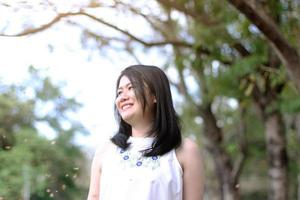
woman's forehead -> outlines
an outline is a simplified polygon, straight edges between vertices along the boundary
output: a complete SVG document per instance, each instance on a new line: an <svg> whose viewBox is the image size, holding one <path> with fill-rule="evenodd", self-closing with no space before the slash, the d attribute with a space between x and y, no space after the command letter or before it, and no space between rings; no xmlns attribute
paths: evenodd
<svg viewBox="0 0 300 200"><path fill-rule="evenodd" d="M131 83L130 79L126 76L125 75L121 77L119 83L118 87L121 88L119 87L124 87L130 84L131 84Z"/></svg>

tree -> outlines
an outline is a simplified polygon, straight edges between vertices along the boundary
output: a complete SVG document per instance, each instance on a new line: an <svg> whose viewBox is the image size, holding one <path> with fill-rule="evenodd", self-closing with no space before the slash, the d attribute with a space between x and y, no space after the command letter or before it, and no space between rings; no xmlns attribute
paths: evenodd
<svg viewBox="0 0 300 200"><path fill-rule="evenodd" d="M276 22L268 15L274 15L274 13L269 13L262 8L264 7L268 9L275 8L277 13L281 14L279 10L284 8L282 7L288 7L288 12L297 12L299 8L299 4L295 1L286 2L282 1L271 1L267 3L262 4L258 2L251 1L237 0L227 0L240 11L247 16L247 17L264 35L268 40L280 59L282 63L286 66L288 71L291 78L295 83L300 92L300 57L298 51L285 37L279 30L280 22ZM278 15L278 20L284 20L282 16ZM289 17L291 18L286 20L294 21L293 17ZM295 38L299 36L294 35Z"/></svg>
<svg viewBox="0 0 300 200"><path fill-rule="evenodd" d="M66 18L71 19L72 16L82 16L90 19L100 27L108 27L117 33L112 37L100 31L93 31L91 27L84 25L77 21L71 23L82 27L85 40L94 40L97 48L120 46L138 61L138 53L141 49L145 51L151 48L159 49L166 59L165 66L171 66L176 70L179 80L172 80L173 85L184 100L180 109L182 116L189 116L185 119L199 120L195 129L185 129L198 138L203 134L207 140L201 142L211 155L215 168L215 176L218 181L220 199L239 199L243 197L250 198L251 194L245 194L240 186L240 177L244 178L243 171L260 174L248 169L256 166L249 162L255 160L254 152L267 153L268 159L269 191L268 195L270 199L288 199L287 194L292 190L290 197L294 197L293 186L289 188L287 182L295 182L289 179L298 170L292 171L287 167L291 164L288 157L292 155L289 142L292 129L285 128L289 117L299 112L299 72L299 57L297 52L299 47L291 44L299 39L299 28L297 14L300 5L293 1L288 2L280 1L269 1L262 4L252 2L229 0L225 6L218 1L196 1L158 0L151 2L151 6L118 1L108 4L92 1L76 11L60 13L51 21L43 26L28 29L14 35L23 36L39 32ZM144 20L148 25L150 37L137 36L138 34L95 14L91 11L106 8L118 14L126 13L121 17L131 15L136 18ZM186 83L188 78L194 80L192 84ZM191 85L197 86L193 92L190 91ZM259 161L267 165L262 157ZM236 106L230 106L231 102L235 102ZM234 9L229 3L235 6L239 10ZM184 124L193 124L186 120ZM198 134L192 130L199 130ZM259 198L266 198L264 194Z"/></svg>
<svg viewBox="0 0 300 200"><path fill-rule="evenodd" d="M4 199L83 199L86 191L84 186L78 184L78 178L83 172L83 164L85 160L83 152L73 142L74 135L87 133L83 126L69 117L67 113L78 109L80 105L75 99L64 96L60 88L52 83L51 79L32 67L29 68L31 77L22 86L8 85L1 84L0 102L1 114L0 120L1 128L1 137L0 139L2 146L0 153L1 166L0 167L0 197ZM45 123L57 133L57 137L51 141L40 133L40 130L35 127L36 123ZM42 113L40 109L46 105L52 104L52 109ZM71 125L67 128L63 128L62 123L68 123ZM31 95L27 95L30 91Z"/></svg>

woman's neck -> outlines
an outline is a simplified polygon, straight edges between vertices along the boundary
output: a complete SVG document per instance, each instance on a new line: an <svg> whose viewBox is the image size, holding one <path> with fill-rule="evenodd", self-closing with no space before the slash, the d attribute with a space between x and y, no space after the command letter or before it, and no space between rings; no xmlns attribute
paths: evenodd
<svg viewBox="0 0 300 200"><path fill-rule="evenodd" d="M147 125L149 126L132 126L132 137L145 137L149 136L149 131L151 130L152 124Z"/></svg>

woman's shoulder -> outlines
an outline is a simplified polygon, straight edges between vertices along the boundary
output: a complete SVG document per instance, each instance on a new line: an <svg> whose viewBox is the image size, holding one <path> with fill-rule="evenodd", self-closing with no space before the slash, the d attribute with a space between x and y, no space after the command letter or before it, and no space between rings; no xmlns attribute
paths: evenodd
<svg viewBox="0 0 300 200"><path fill-rule="evenodd" d="M110 152L112 152L115 147L115 146L111 141L109 138L108 140L107 140L102 144L97 146L94 154L94 159L98 161L100 163L102 163L104 158L106 157L104 156Z"/></svg>
<svg viewBox="0 0 300 200"><path fill-rule="evenodd" d="M197 143L193 140L190 138L184 138L181 145L180 146L177 150L176 152L179 154L187 154L199 151L199 147Z"/></svg>
<svg viewBox="0 0 300 200"><path fill-rule="evenodd" d="M195 141L190 138L184 138L181 145L176 151L176 155L178 160L182 167L183 167L189 163L194 161L195 160L201 159L201 154L200 149L198 145Z"/></svg>

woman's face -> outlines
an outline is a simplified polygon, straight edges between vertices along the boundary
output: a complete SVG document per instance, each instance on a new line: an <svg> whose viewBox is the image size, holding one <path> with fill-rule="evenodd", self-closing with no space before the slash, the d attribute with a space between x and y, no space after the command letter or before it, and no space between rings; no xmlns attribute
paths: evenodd
<svg viewBox="0 0 300 200"><path fill-rule="evenodd" d="M147 98L148 106L146 106L145 112L143 112L143 108L141 102L139 102L135 94L135 90L132 84L128 78L129 77L123 76L122 76L120 80L119 85L117 91L117 97L115 101L116 107L123 120L132 126L136 125L140 123L148 123L146 122L152 123L153 117L152 111L154 102L156 101L153 95L147 95L146 100ZM148 94L148 92L145 93Z"/></svg>

